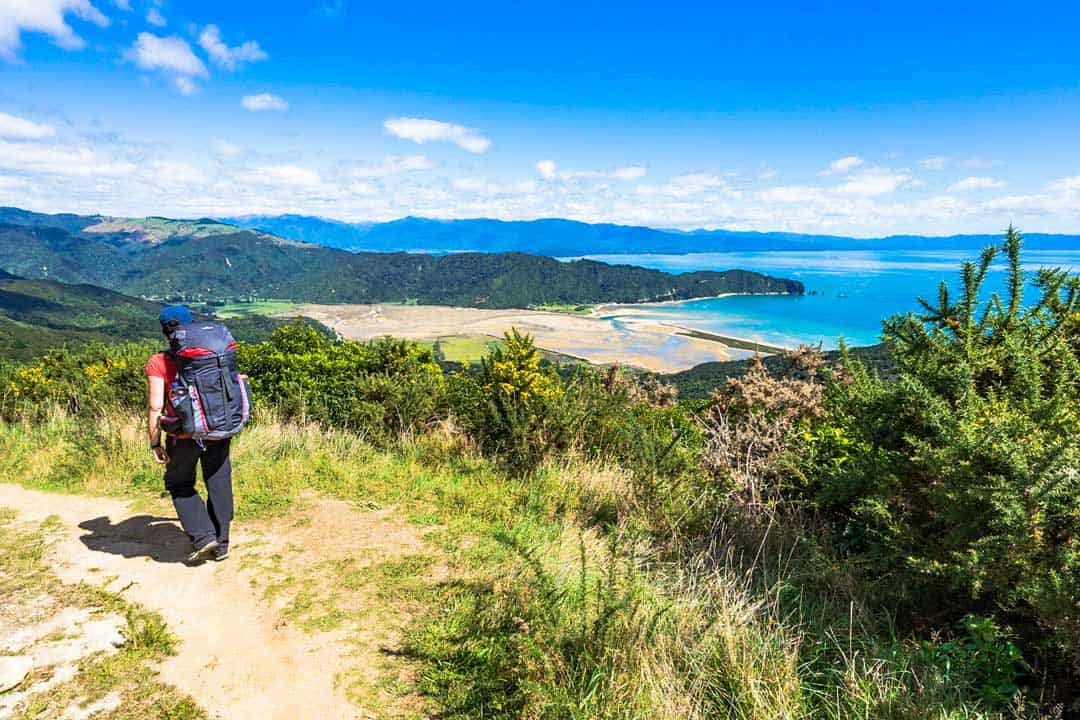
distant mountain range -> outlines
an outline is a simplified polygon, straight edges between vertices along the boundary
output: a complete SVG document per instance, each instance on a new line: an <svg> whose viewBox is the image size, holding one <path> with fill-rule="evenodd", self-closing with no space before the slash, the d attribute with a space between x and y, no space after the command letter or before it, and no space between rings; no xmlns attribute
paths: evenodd
<svg viewBox="0 0 1080 720"><path fill-rule="evenodd" d="M520 252L557 257L576 257L584 255L661 253L672 254L765 250L784 251L845 250L975 250L1000 241L1000 235L958 235L943 237L901 235L870 239L826 235L720 230L679 231L610 224L591 224L561 219L545 219L529 221L504 221L485 219L441 220L411 217L383 223L350 223L303 215L253 215L221 219L228 223L300 241L353 251L446 253L451 252ZM1058 235L1034 233L1024 235L1029 249L1080 249L1080 235Z"/></svg>
<svg viewBox="0 0 1080 720"><path fill-rule="evenodd" d="M156 217L135 219L69 215L45 215L14 208L0 208L0 270L26 278L97 285L130 295L159 299L209 300L252 296L319 302L416 302L426 304L503 308L545 304L582 304L685 299L731 293L803 293L803 283L736 269L720 272L697 272L674 275L645 268L588 261L565 262L526 253L462 253L434 256L403 253L353 252L285 239L267 232L243 229L211 219L177 220Z"/></svg>

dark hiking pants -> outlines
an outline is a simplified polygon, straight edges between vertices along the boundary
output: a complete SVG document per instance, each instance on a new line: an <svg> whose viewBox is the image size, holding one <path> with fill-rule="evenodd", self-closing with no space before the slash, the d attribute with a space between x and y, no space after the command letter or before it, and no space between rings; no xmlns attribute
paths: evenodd
<svg viewBox="0 0 1080 720"><path fill-rule="evenodd" d="M231 440L205 441L203 448L195 440L170 438L165 441L169 457L164 478L166 488L170 493L183 530L188 534L196 548L201 548L214 539L223 544L229 543L229 528L233 515L233 498L229 452ZM201 465L203 478L207 491L206 504L196 490L196 465Z"/></svg>

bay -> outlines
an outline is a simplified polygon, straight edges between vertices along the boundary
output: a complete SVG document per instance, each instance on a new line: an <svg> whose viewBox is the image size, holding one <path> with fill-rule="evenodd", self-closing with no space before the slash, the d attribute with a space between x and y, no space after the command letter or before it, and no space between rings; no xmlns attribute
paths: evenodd
<svg viewBox="0 0 1080 720"><path fill-rule="evenodd" d="M882 318L919 309L918 296L935 301L940 281L947 280L951 292L959 292L961 262L971 258L970 252L944 250L935 252L909 251L798 251L736 252L685 254L588 255L584 257L608 263L636 265L676 273L704 270L744 269L801 280L808 290L805 296L735 296L614 308L603 317L660 321L689 328L771 344L791 346L801 343L822 343L825 348L835 348L842 337L850 346L878 343ZM1075 250L1027 251L1024 255L1024 269L1030 274L1044 266L1059 266L1080 272L1080 248ZM983 296L1004 290L1005 266L999 262L993 266ZM1033 289L1028 291L1028 299L1036 297Z"/></svg>

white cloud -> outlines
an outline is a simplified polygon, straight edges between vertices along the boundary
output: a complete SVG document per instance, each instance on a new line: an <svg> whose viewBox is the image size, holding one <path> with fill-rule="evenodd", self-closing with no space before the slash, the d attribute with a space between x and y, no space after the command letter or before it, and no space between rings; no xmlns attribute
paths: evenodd
<svg viewBox="0 0 1080 720"><path fill-rule="evenodd" d="M762 166L753 163L738 177L719 171L700 171L648 180L616 181L623 167L566 171L550 159L503 175L485 172L475 163L439 165L418 153L375 157L370 162L350 164L333 161L331 150L348 154L348 147L318 139L297 147L268 146L246 151L233 143L247 138L227 135L203 137L203 148L165 142L152 146L128 142L102 128L83 137L57 123L53 137L0 139L0 204L29 205L34 209L140 216L158 214L175 217L294 212L351 220L385 220L411 215L443 218L484 216L505 219L564 217L576 220L684 228L694 227L829 233L870 237L896 233L997 232L1012 220L1028 231L1068 232L1080 226L1080 177L1063 172L1001 198L990 199L976 192L946 195L941 181L919 188L910 169L860 166L843 176L770 186L756 178Z"/></svg>
<svg viewBox="0 0 1080 720"><path fill-rule="evenodd" d="M525 193L531 193L538 189L537 183L530 181L524 181L506 184L494 183L483 179L473 178L454 178L450 185L456 190L471 194L489 196L511 195Z"/></svg>
<svg viewBox="0 0 1080 720"><path fill-rule="evenodd" d="M158 8L152 7L146 12L146 22L157 27L163 27L168 23Z"/></svg>
<svg viewBox="0 0 1080 720"><path fill-rule="evenodd" d="M758 174L758 179L763 180L768 180L773 178L777 176L778 172L774 169L770 167L764 167Z"/></svg>
<svg viewBox="0 0 1080 720"><path fill-rule="evenodd" d="M201 184L207 182L207 176L199 169L187 163L158 160L150 163L149 170L152 176L177 183L190 184Z"/></svg>
<svg viewBox="0 0 1080 720"><path fill-rule="evenodd" d="M37 140L53 136L56 132L52 126L35 123L31 121L4 113L0 113L0 138L23 139Z"/></svg>
<svg viewBox="0 0 1080 720"><path fill-rule="evenodd" d="M244 64L268 59L267 53L254 41L248 41L238 46L230 47L222 41L219 28L215 25L207 25L199 37L199 43L216 65L230 71L240 69Z"/></svg>
<svg viewBox="0 0 1080 720"><path fill-rule="evenodd" d="M1080 191L1080 175L1059 179L1048 184L1047 189L1060 192L1071 192Z"/></svg>
<svg viewBox="0 0 1080 720"><path fill-rule="evenodd" d="M81 146L55 145L46 145L30 142L13 143L0 140L0 168L16 171L54 175L86 177L91 176L120 176L136 172L137 166L131 162L104 157L92 148Z"/></svg>
<svg viewBox="0 0 1080 720"><path fill-rule="evenodd" d="M741 194L730 188L726 178L708 173L688 173L674 178L662 185L639 185L636 190L637 194L647 196L664 196L678 198L692 197L707 192L719 192L730 197L737 197Z"/></svg>
<svg viewBox="0 0 1080 720"><path fill-rule="evenodd" d="M800 185L791 186L779 186L767 189L757 193L757 197L764 202L769 203L808 203L822 201L826 195L818 188Z"/></svg>
<svg viewBox="0 0 1080 720"><path fill-rule="evenodd" d="M370 183L362 182L355 182L348 185L348 190L351 194L364 196L375 195L379 193L379 189Z"/></svg>
<svg viewBox="0 0 1080 720"><path fill-rule="evenodd" d="M12 190L26 187L26 181L19 178L0 175L0 189L7 190Z"/></svg>
<svg viewBox="0 0 1080 720"><path fill-rule="evenodd" d="M405 156L387 155L382 162L376 165L370 165L358 166L351 171L352 176L358 178L379 178L411 172L431 170L437 167L438 163L422 155Z"/></svg>
<svg viewBox="0 0 1080 720"><path fill-rule="evenodd" d="M647 172L645 168L641 166L628 166L630 167L617 168L608 175L613 179L625 181L639 179L645 176Z"/></svg>
<svg viewBox="0 0 1080 720"><path fill-rule="evenodd" d="M174 84L180 93L186 96L190 96L196 94L198 90L198 86L190 77L184 76L179 76L174 79Z"/></svg>
<svg viewBox="0 0 1080 720"><path fill-rule="evenodd" d="M647 172L645 168L640 166L628 166L608 171L578 170L572 170L562 171L557 174L558 177L565 180L574 180L607 179L627 181L639 179L645 176Z"/></svg>
<svg viewBox="0 0 1080 720"><path fill-rule="evenodd" d="M1053 214L1062 210L1061 198L1040 194L1031 194L1027 195L1015 195L992 199L982 204L982 209L989 212L998 211L1006 211L1010 213L1022 213L1034 215L1042 215Z"/></svg>
<svg viewBox="0 0 1080 720"><path fill-rule="evenodd" d="M971 169L982 169L994 167L1000 165L1000 162L986 159L978 156L974 156L963 161L959 164L963 167Z"/></svg>
<svg viewBox="0 0 1080 720"><path fill-rule="evenodd" d="M160 70L172 72L182 76L197 77L208 77L208 72L205 65L195 54L187 41L177 36L160 37L148 32L140 32L132 47L125 53L125 57L142 70Z"/></svg>
<svg viewBox="0 0 1080 720"><path fill-rule="evenodd" d="M1006 183L1002 181L989 177L968 177L949 186L948 192L959 192L980 189L988 189L1004 187Z"/></svg>
<svg viewBox="0 0 1080 720"><path fill-rule="evenodd" d="M258 94L244 96L241 101L242 106L246 109L253 112L262 111L287 111L289 108L289 103L279 96L269 93L262 93Z"/></svg>
<svg viewBox="0 0 1080 720"><path fill-rule="evenodd" d="M132 9L130 2L130 0L113 0L113 3L120 9L126 11L131 11Z"/></svg>
<svg viewBox="0 0 1080 720"><path fill-rule="evenodd" d="M871 197L890 193L911 182L912 178L908 175L884 170L871 170L859 174L847 182L832 188L837 194L852 195Z"/></svg>
<svg viewBox="0 0 1080 720"><path fill-rule="evenodd" d="M971 207L966 200L949 195L941 195L932 197L922 202L921 205L925 212L939 216L948 215L966 214L971 212Z"/></svg>
<svg viewBox="0 0 1080 720"><path fill-rule="evenodd" d="M69 13L84 20L105 28L110 22L89 0L2 0L0 4L0 58L16 62L21 45L21 33L26 32L39 32L48 35L56 45L67 50L81 49L86 43L66 22L65 15Z"/></svg>
<svg viewBox="0 0 1080 720"><path fill-rule="evenodd" d="M935 156L929 157L919 161L919 165L925 169L929 170L938 171L942 170L949 164L949 158L944 156Z"/></svg>
<svg viewBox="0 0 1080 720"><path fill-rule="evenodd" d="M559 171L556 163L550 159L536 162L535 167L542 178L546 180L560 179L565 180L600 179L607 179L625 181L635 180L645 176L647 172L646 168L639 166L627 166L614 169L610 171L575 170Z"/></svg>
<svg viewBox="0 0 1080 720"><path fill-rule="evenodd" d="M244 155L246 150L223 139L215 139L212 145L215 153L220 157L224 159L235 159Z"/></svg>
<svg viewBox="0 0 1080 720"><path fill-rule="evenodd" d="M271 165L258 167L252 170L236 175L236 179L242 182L250 184L294 188L316 188L322 186L322 179L318 173L310 169L294 165Z"/></svg>
<svg viewBox="0 0 1080 720"><path fill-rule="evenodd" d="M845 174L855 168L864 164L864 160L856 156L846 156L833 161L827 168L819 172L819 175L825 176L841 174Z"/></svg>
<svg viewBox="0 0 1080 720"><path fill-rule="evenodd" d="M450 142L471 153L478 154L486 152L492 146L493 142L475 130L458 125L430 119L404 117L387 119L384 123L384 128L392 135L421 144L429 142Z"/></svg>

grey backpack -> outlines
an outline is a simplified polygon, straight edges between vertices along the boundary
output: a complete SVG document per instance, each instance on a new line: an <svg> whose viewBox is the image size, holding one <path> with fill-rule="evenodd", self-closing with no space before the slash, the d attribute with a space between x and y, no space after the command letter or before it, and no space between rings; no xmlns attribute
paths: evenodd
<svg viewBox="0 0 1080 720"><path fill-rule="evenodd" d="M170 336L170 353L177 365L177 376L169 390L169 401L175 413L174 417L162 416L162 428L169 434L185 434L197 440L218 440L232 437L240 432L249 418L251 407L251 393L248 380L237 371L236 351L237 345L226 326L215 322L194 322L178 326Z"/></svg>

